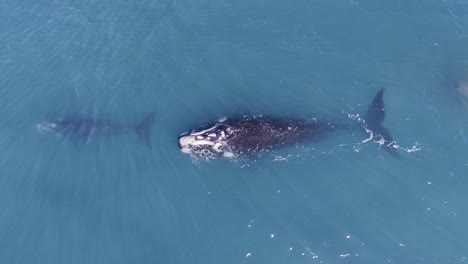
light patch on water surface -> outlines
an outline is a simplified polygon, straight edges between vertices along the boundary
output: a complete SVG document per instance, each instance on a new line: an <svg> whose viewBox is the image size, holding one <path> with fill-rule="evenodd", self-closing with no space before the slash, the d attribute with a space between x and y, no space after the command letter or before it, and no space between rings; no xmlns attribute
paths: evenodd
<svg viewBox="0 0 468 264"><path fill-rule="evenodd" d="M52 122L43 122L36 125L36 129L40 132L47 131L52 131L57 128L57 124Z"/></svg>
<svg viewBox="0 0 468 264"><path fill-rule="evenodd" d="M468 81L463 81L459 83L459 86L457 90L459 93L467 99L468 99Z"/></svg>

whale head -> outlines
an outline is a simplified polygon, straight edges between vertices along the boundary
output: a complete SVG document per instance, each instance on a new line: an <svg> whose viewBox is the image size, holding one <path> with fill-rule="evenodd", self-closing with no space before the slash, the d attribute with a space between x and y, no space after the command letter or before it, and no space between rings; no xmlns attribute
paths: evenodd
<svg viewBox="0 0 468 264"><path fill-rule="evenodd" d="M59 129L59 125L55 122L42 122L38 124L37 123L36 128L39 131L41 131L55 132Z"/></svg>
<svg viewBox="0 0 468 264"><path fill-rule="evenodd" d="M49 132L54 133L56 137L61 137L65 136L67 131L64 128L61 122L61 120L59 120L54 122L50 121L51 122L48 121L42 122L36 125L36 127L37 131L42 132Z"/></svg>
<svg viewBox="0 0 468 264"><path fill-rule="evenodd" d="M87 128L81 124L84 124L82 123L74 121L76 120L70 119L65 119L61 118L53 121L45 121L40 123L36 125L36 129L40 132L52 132L56 134L56 136L65 136L73 133L80 130L80 129Z"/></svg>
<svg viewBox="0 0 468 264"><path fill-rule="evenodd" d="M201 129L193 130L189 133L190 132L182 133L178 139L178 145L182 152L188 154L205 158L214 158L221 155L225 155L227 148L227 140L230 136L232 132L230 128L226 125L221 123L217 123L209 127Z"/></svg>

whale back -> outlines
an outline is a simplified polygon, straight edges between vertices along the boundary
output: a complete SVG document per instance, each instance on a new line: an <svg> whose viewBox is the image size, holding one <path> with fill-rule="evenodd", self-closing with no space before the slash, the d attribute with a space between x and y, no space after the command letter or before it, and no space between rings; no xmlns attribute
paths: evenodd
<svg viewBox="0 0 468 264"><path fill-rule="evenodd" d="M320 122L315 119L308 120L267 116L245 116L227 119L196 130L189 133L185 133L180 136L178 142L182 152L208 158L216 157L220 155L236 156L244 154L253 154L277 148L290 146L308 140L317 139L338 132L342 129L330 123L326 123Z"/></svg>
<svg viewBox="0 0 468 264"><path fill-rule="evenodd" d="M229 122L230 126L236 130L228 144L235 149L244 151L249 151L269 149L290 146L307 140L311 140L321 138L337 132L337 127L330 123L323 123L314 119L310 120L305 120L294 118L287 118L267 116L245 116L242 118L233 120Z"/></svg>

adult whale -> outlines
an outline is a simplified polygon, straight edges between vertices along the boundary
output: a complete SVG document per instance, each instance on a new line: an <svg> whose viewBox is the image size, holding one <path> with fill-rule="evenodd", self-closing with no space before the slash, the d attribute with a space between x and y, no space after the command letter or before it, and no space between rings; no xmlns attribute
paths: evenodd
<svg viewBox="0 0 468 264"><path fill-rule="evenodd" d="M83 140L87 140L92 136L108 136L116 134L129 133L135 132L149 148L151 148L150 139L150 130L155 118L155 114L152 112L146 115L136 126L124 125L118 124L103 120L85 118L73 117L64 118L53 121L42 122L36 126L39 131L50 131L54 132L59 136L71 136Z"/></svg>
<svg viewBox="0 0 468 264"><path fill-rule="evenodd" d="M178 139L179 148L182 152L201 157L208 158L212 158L224 155L228 157L243 155L255 154L308 141L318 140L325 137L354 129L359 129L370 134L372 138L376 138L383 148L394 155L398 155L397 151L397 147L388 130L382 126L385 116L385 112L383 98L384 90L382 87L377 93L369 107L367 113L364 117L364 121L356 124L344 125L320 121L316 119L305 120L294 118L288 118L268 116L245 116L234 118L225 118L202 128L197 129L181 134Z"/></svg>

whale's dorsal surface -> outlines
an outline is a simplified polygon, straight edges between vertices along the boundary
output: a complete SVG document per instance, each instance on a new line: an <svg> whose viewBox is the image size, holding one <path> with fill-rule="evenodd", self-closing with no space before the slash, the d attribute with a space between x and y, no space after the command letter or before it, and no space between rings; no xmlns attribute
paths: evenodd
<svg viewBox="0 0 468 264"><path fill-rule="evenodd" d="M255 148L260 149L269 149L289 146L307 140L320 138L338 132L337 126L331 123L317 121L316 119L310 120L305 120L294 118L266 116L244 116L241 118L236 118L226 121L229 127L236 130L236 133L232 133L231 139L229 141L233 148L244 151Z"/></svg>
<svg viewBox="0 0 468 264"><path fill-rule="evenodd" d="M393 140L388 131L381 125L385 118L385 113L383 97L384 89L382 88L377 93L369 106L364 123L358 126L354 125L341 125L315 119L305 120L296 118L292 118L268 116L245 116L224 119L213 123L206 127L193 130L189 133L183 133L179 138L178 142L182 152L204 157L217 157L222 155L235 156L247 154L253 154L278 148L285 147L311 140L316 140L342 132L357 128L363 131L370 131L373 137L377 138L383 148L389 152L396 153Z"/></svg>

